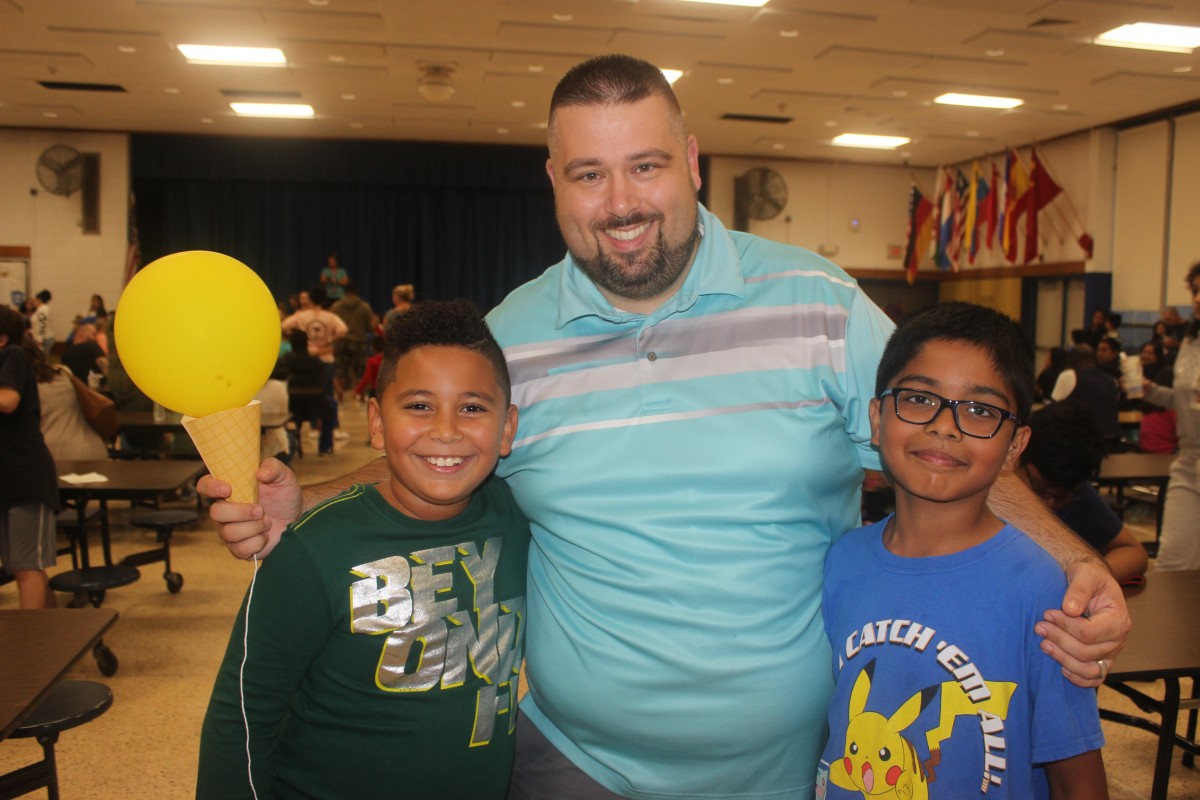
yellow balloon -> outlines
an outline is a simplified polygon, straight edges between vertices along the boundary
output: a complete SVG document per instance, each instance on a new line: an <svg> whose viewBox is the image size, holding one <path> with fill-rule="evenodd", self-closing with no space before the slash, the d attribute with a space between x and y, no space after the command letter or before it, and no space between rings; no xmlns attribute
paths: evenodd
<svg viewBox="0 0 1200 800"><path fill-rule="evenodd" d="M132 381L153 400L171 410L198 417L247 404L264 385L276 361L280 343L280 320L274 297L258 275L247 266L228 256L210 251L187 251L164 256L141 269L125 288L119 300L114 321L114 331L120 360Z"/></svg>

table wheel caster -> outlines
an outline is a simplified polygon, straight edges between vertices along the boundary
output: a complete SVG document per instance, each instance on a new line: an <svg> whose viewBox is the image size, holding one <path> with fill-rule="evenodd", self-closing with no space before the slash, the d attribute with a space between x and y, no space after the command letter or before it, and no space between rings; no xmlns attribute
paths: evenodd
<svg viewBox="0 0 1200 800"><path fill-rule="evenodd" d="M175 572L166 572L164 577L168 591L173 594L179 592L182 588L184 580L182 574Z"/></svg>

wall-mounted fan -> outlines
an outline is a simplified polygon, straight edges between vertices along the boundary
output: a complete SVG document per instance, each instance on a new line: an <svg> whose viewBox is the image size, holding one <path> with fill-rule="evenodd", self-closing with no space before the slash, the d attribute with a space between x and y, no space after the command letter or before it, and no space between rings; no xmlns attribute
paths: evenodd
<svg viewBox="0 0 1200 800"><path fill-rule="evenodd" d="M67 145L58 144L50 147L43 151L38 158L36 169L39 182L48 192L59 195L70 195L81 188L83 181L83 160L78 150Z"/></svg>
<svg viewBox="0 0 1200 800"><path fill-rule="evenodd" d="M769 220L779 215L787 204L788 194L786 183L783 177L776 170L766 167L756 167L735 178L734 193L734 207L735 229L746 230L750 220Z"/></svg>

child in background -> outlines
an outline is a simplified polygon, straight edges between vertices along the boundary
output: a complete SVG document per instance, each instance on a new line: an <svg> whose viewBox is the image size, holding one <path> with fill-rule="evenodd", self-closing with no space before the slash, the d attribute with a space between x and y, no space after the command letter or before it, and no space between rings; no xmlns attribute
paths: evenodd
<svg viewBox="0 0 1200 800"><path fill-rule="evenodd" d="M371 355L367 359L364 374L355 388L355 394L360 400L375 398L377 394L377 383L379 371L382 363L384 342L383 337L377 335L370 338Z"/></svg>
<svg viewBox="0 0 1200 800"><path fill-rule="evenodd" d="M922 313L896 329L882 356L870 409L873 437L896 490L896 512L885 520L846 534L832 546L826 561L822 612L832 648L836 685L828 717L830 737L818 771L818 798L859 798L878 795L939 798L1107 798L1100 749L1103 744L1094 691L1073 686L1040 647L1033 625L1061 599L1066 583L1060 567L1038 545L991 513L986 501L993 482L1015 467L1030 434L1024 424L1033 396L1033 351L1017 325L996 311L964 303L948 303Z"/></svg>
<svg viewBox="0 0 1200 800"><path fill-rule="evenodd" d="M491 474L499 458L509 454L517 423L504 356L478 312L468 302L428 303L402 317L389 329L376 397L368 402L368 423L373 447L385 452L390 477L377 485L358 485L302 515L287 529L240 612L213 692L202 732L197 798L221 800L254 796L356 798L382 791L413 798L455 797L502 800L506 795L513 755L518 675L522 659L529 527L504 482ZM243 653L246 733L239 693Z"/></svg>

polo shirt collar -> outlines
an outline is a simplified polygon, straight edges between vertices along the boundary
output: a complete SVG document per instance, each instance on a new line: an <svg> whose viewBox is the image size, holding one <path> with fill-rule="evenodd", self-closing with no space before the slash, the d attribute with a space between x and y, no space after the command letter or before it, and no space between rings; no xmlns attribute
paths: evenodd
<svg viewBox="0 0 1200 800"><path fill-rule="evenodd" d="M701 295L724 294L744 297L745 285L737 248L718 218L698 203L698 221L701 237L693 263L685 280L679 291L646 319L652 322L689 309ZM616 309L575 263L569 252L562 264L559 281L558 312L556 326L559 330L577 318L595 316L615 324L645 316Z"/></svg>

